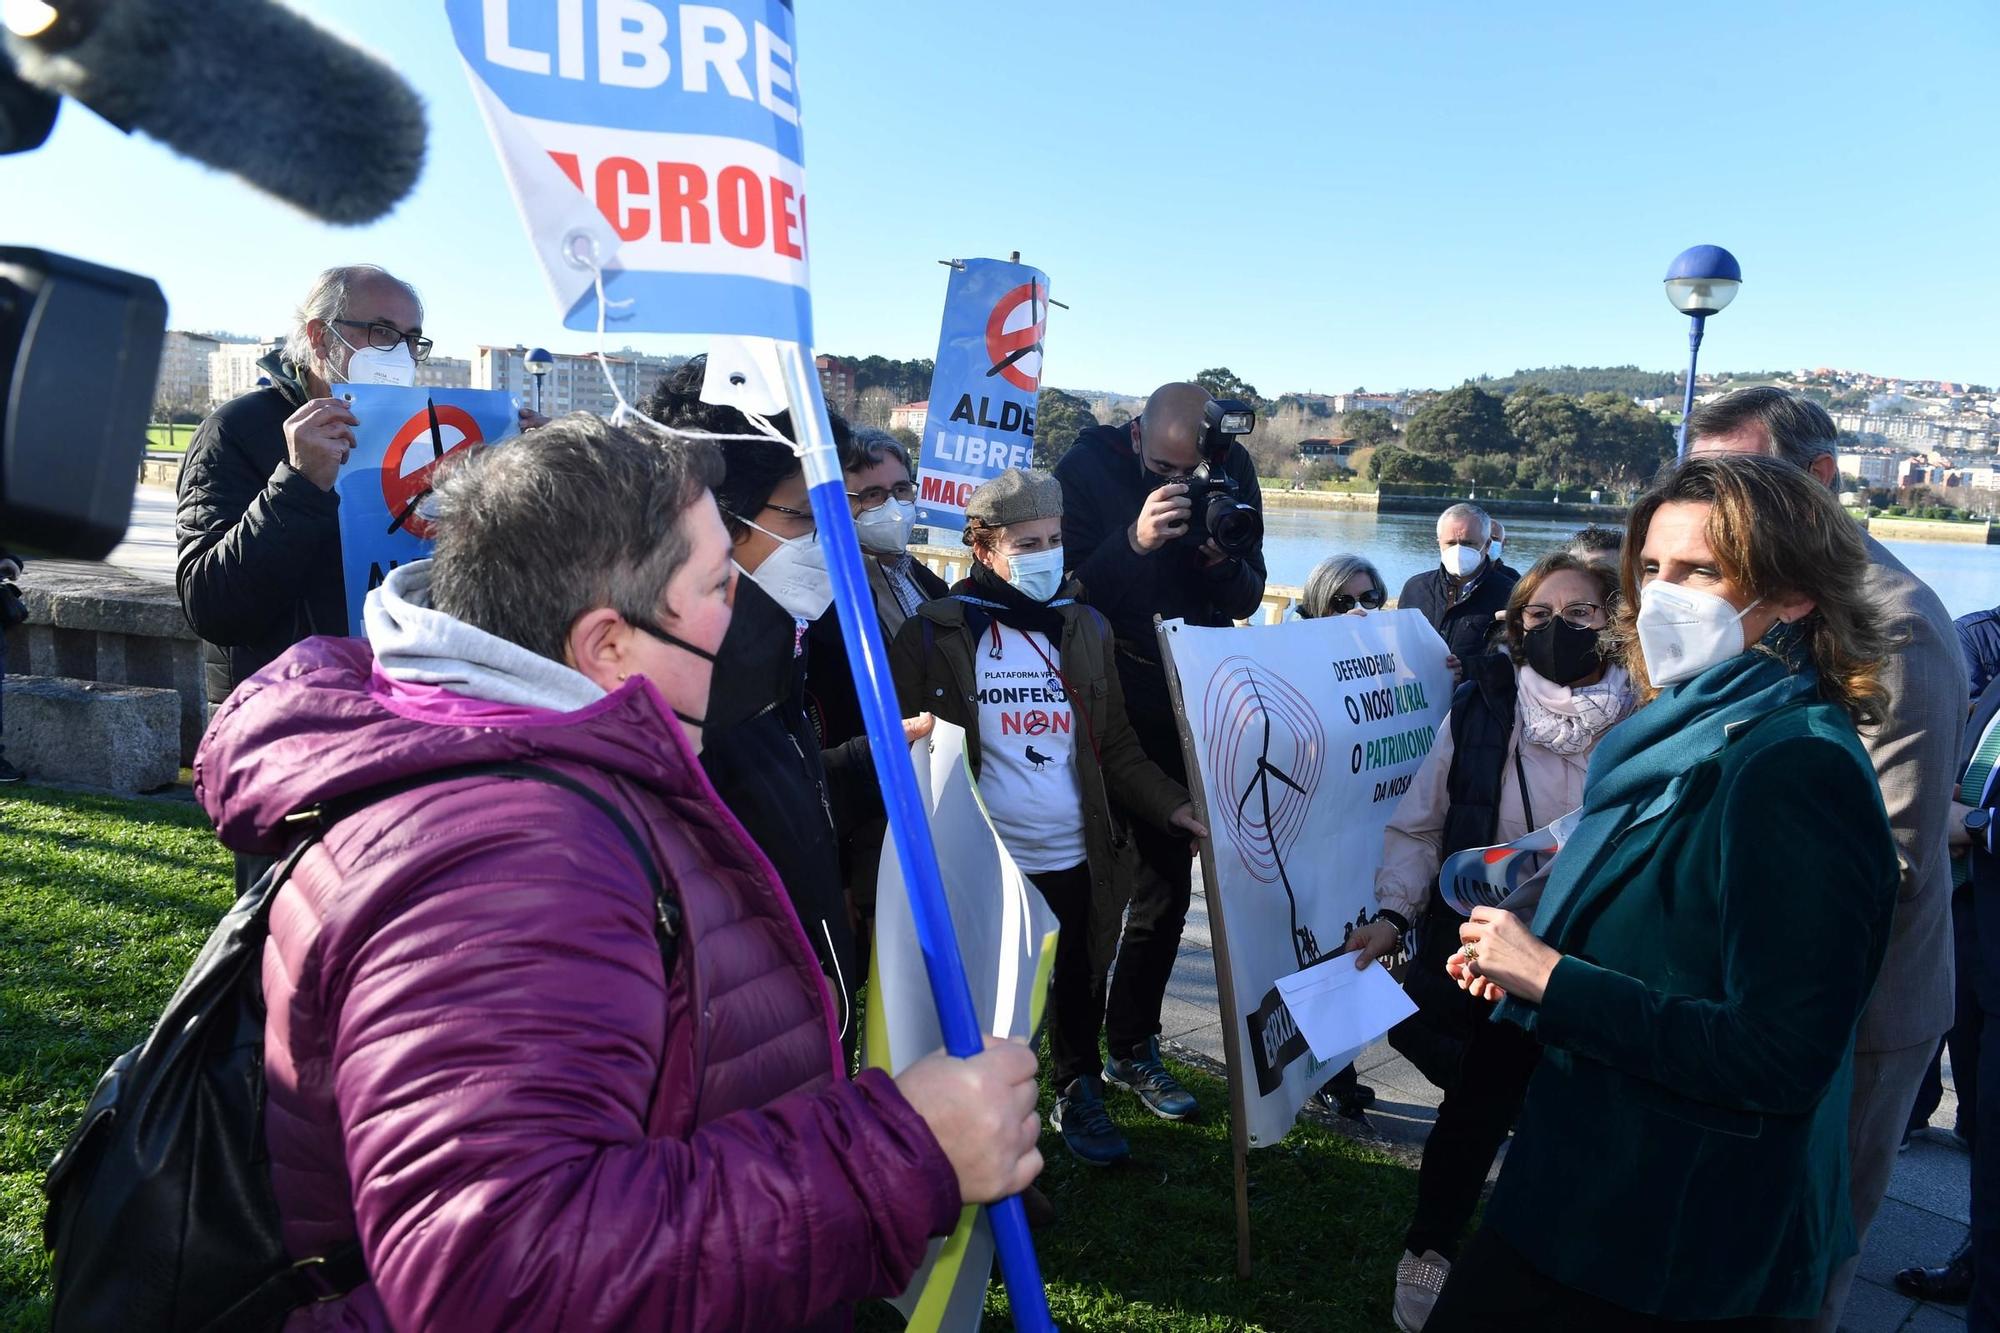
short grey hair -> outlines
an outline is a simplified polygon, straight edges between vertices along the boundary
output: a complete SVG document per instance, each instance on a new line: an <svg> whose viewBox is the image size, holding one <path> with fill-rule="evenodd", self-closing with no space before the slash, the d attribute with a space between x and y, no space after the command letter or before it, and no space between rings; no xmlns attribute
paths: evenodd
<svg viewBox="0 0 2000 1333"><path fill-rule="evenodd" d="M383 281L402 287L421 306L421 298L413 286L375 265L358 264L328 268L317 275L294 315L293 325L283 350L284 359L301 368L313 366L315 354L308 332L308 325L316 320L329 322L345 317L354 289L370 282Z"/></svg>
<svg viewBox="0 0 2000 1333"><path fill-rule="evenodd" d="M679 520L710 493L723 475L721 455L707 442L662 439L617 427L589 414L575 412L496 447L474 449L440 469L433 494L435 545L431 598L437 610L555 661L563 661L569 631L580 615L607 605L629 621L656 619L667 584L689 558L692 545Z"/></svg>
<svg viewBox="0 0 2000 1333"><path fill-rule="evenodd" d="M1687 420L1686 436L1690 444L1702 437L1729 435L1754 422L1765 430L1775 456L1807 470L1816 458L1837 453L1840 433L1827 410L1808 399L1771 386L1758 386L1734 392L1696 407Z"/></svg>
<svg viewBox="0 0 2000 1333"><path fill-rule="evenodd" d="M902 463L907 473L914 479L915 469L906 447L890 432L879 427L857 426L853 430L849 446L842 451L841 464L844 472L857 472L878 463L886 456L893 456Z"/></svg>
<svg viewBox="0 0 2000 1333"><path fill-rule="evenodd" d="M1365 557L1354 554L1340 554L1323 559L1309 574L1300 597L1300 613L1307 618L1320 618L1329 614L1332 597L1356 574L1366 573L1386 598L1388 589L1377 567Z"/></svg>
<svg viewBox="0 0 2000 1333"><path fill-rule="evenodd" d="M1492 520L1486 512L1475 504L1460 502L1450 506L1439 515L1436 526L1440 529L1449 521L1468 519L1476 522L1480 535L1480 542L1482 546L1490 541Z"/></svg>

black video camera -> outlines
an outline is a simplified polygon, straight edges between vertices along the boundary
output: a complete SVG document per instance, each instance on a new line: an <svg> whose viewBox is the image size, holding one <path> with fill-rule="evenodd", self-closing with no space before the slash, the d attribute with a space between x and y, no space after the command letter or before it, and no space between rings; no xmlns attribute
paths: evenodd
<svg viewBox="0 0 2000 1333"><path fill-rule="evenodd" d="M1223 553L1239 559L1255 551L1262 542L1264 527L1260 512L1240 496L1238 483L1225 472L1228 451L1237 438L1251 433L1255 424L1255 409L1244 400L1210 400L1205 410L1205 425L1200 445L1203 461L1185 483L1192 507L1189 526L1182 540L1197 547L1212 540Z"/></svg>

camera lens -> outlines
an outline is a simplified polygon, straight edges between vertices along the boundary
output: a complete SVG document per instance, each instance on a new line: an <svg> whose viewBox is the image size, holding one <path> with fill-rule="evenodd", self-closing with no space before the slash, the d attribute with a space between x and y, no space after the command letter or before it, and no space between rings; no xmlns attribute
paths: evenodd
<svg viewBox="0 0 2000 1333"><path fill-rule="evenodd" d="M1254 507L1225 495L1219 494L1210 497L1205 513L1206 525L1216 545L1227 554L1239 558L1253 552L1261 542L1263 531L1262 517Z"/></svg>

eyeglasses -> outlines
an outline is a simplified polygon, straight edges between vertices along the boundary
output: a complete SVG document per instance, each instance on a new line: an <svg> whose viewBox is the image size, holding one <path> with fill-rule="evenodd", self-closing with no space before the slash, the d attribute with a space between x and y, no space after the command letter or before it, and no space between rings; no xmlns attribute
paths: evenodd
<svg viewBox="0 0 2000 1333"><path fill-rule="evenodd" d="M1603 628L1603 606L1593 602L1573 602L1563 607L1559 614L1566 623L1577 629ZM1545 604L1528 604L1521 609L1521 621L1524 629L1533 630L1544 627L1557 612Z"/></svg>
<svg viewBox="0 0 2000 1333"><path fill-rule="evenodd" d="M866 512L879 508L891 498L904 503L913 502L916 494L916 488L913 482L901 482L890 487L870 486L858 492L846 491L848 498L858 506L858 512Z"/></svg>
<svg viewBox="0 0 2000 1333"><path fill-rule="evenodd" d="M368 345L377 350L386 351L393 350L398 343L407 342L414 360L421 362L427 359L433 348L433 341L413 333L405 333L394 325L383 321L365 322L336 318L333 323L350 327L366 329Z"/></svg>
<svg viewBox="0 0 2000 1333"><path fill-rule="evenodd" d="M1357 605L1364 609L1371 610L1379 609L1386 604L1386 595L1381 588L1372 588L1358 596L1342 593L1333 594L1329 599L1328 610L1329 615L1341 615L1352 611Z"/></svg>

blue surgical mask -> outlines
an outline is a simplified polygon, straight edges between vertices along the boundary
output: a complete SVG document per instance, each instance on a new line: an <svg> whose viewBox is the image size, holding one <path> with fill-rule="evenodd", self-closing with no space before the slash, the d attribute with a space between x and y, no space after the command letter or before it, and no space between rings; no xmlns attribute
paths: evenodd
<svg viewBox="0 0 2000 1333"><path fill-rule="evenodd" d="M1010 573L1007 581L1026 598L1037 603L1046 603L1054 597L1061 587L1063 571L1063 550L1058 547L1037 552L1007 557Z"/></svg>

